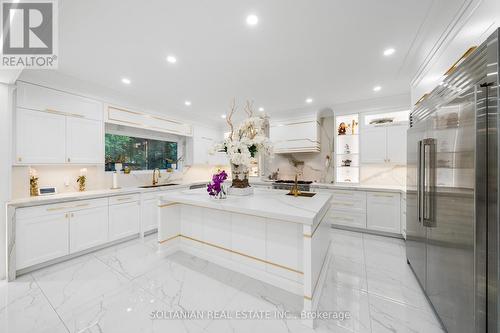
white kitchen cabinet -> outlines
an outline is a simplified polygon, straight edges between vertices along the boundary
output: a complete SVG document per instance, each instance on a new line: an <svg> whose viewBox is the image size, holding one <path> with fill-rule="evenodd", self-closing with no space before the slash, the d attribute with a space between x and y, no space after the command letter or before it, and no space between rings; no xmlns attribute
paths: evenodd
<svg viewBox="0 0 500 333"><path fill-rule="evenodd" d="M222 133L216 129L196 125L194 128L193 136L187 140L188 150L187 156L188 154L187 165L227 165L228 161L225 152L217 152L213 154L208 153L212 151L215 145L223 141Z"/></svg>
<svg viewBox="0 0 500 333"><path fill-rule="evenodd" d="M400 193L370 192L367 195L367 208L366 212L367 216L367 229L400 234L401 232L400 220L401 216L400 209Z"/></svg>
<svg viewBox="0 0 500 333"><path fill-rule="evenodd" d="M363 129L361 136L361 163L385 163L387 160L387 148L386 127L373 127Z"/></svg>
<svg viewBox="0 0 500 333"><path fill-rule="evenodd" d="M16 268L17 270L31 266L69 254L69 217L68 213L59 213L57 214L51 214L40 216L21 218L16 218Z"/></svg>
<svg viewBox="0 0 500 333"><path fill-rule="evenodd" d="M304 119L290 120L279 122L274 122L270 124L270 140L274 146L274 151L277 153L311 152L320 152L320 129L319 124L316 118L312 119Z"/></svg>
<svg viewBox="0 0 500 333"><path fill-rule="evenodd" d="M69 213L70 221L69 231L70 233L69 239L70 249L70 253L74 253L96 246L103 244L108 241L108 206L107 206L75 211Z"/></svg>
<svg viewBox="0 0 500 333"><path fill-rule="evenodd" d="M140 225L140 201L132 201L130 202L126 202L109 206L109 240L111 241L130 236L139 233ZM110 201L111 204L111 198Z"/></svg>
<svg viewBox="0 0 500 333"><path fill-rule="evenodd" d="M101 102L77 95L46 87L19 81L17 84L17 106L23 108L34 110L56 112L64 115L85 117L86 118L102 121L103 117L103 107Z"/></svg>
<svg viewBox="0 0 500 333"><path fill-rule="evenodd" d="M103 140L104 142L103 126L103 122L88 119L73 117L66 117L66 162L78 164L99 164L104 163Z"/></svg>
<svg viewBox="0 0 500 333"><path fill-rule="evenodd" d="M66 149L65 116L53 113L36 111L26 109L18 108L16 114L16 131L15 136L16 140L15 145L16 149L15 162L18 164L47 164L64 163L66 159Z"/></svg>
<svg viewBox="0 0 500 333"><path fill-rule="evenodd" d="M146 232L154 229L158 227L158 197L153 199L143 200L141 206L141 214L142 232Z"/></svg>
<svg viewBox="0 0 500 333"><path fill-rule="evenodd" d="M407 126L396 126L392 127L387 127L387 156L388 162L396 164L402 164L406 165L406 154L407 130Z"/></svg>
<svg viewBox="0 0 500 333"><path fill-rule="evenodd" d="M166 118L160 115L154 114L149 114L144 112L115 107L107 105L106 114L106 122L121 125L132 127L151 129L157 131L175 134L185 136L191 136L193 133L192 125L187 123L180 122L176 120Z"/></svg>
<svg viewBox="0 0 500 333"><path fill-rule="evenodd" d="M373 163L380 164L384 163L401 164L406 164L406 134L407 126L382 126L378 127L364 127L361 136L361 162L367 164Z"/></svg>

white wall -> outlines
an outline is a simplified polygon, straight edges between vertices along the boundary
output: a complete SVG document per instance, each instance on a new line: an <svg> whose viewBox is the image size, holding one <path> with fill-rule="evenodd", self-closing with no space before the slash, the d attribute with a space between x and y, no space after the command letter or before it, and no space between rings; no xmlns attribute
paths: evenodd
<svg viewBox="0 0 500 333"><path fill-rule="evenodd" d="M10 200L11 172L11 143L12 99L11 99L13 87L0 83L0 168L0 203L1 207L5 207L7 201ZM6 265L6 210L4 209L0 215L0 279L5 279Z"/></svg>

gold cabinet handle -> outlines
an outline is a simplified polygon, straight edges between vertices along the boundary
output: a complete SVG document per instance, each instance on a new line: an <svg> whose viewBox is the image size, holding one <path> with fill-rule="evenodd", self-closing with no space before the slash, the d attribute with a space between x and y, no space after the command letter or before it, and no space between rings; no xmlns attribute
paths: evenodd
<svg viewBox="0 0 500 333"><path fill-rule="evenodd" d="M352 221L350 222L354 221L354 218L340 217L334 217L334 220L348 221Z"/></svg>
<svg viewBox="0 0 500 333"><path fill-rule="evenodd" d="M388 194L375 194L372 196L379 197L394 197L394 195Z"/></svg>
<svg viewBox="0 0 500 333"><path fill-rule="evenodd" d="M22 160L22 158L20 157L18 157L18 162L21 162Z"/></svg>
<svg viewBox="0 0 500 333"><path fill-rule="evenodd" d="M87 203L82 203L84 204L79 204L74 207L85 207L90 205Z"/></svg>
<svg viewBox="0 0 500 333"><path fill-rule="evenodd" d="M54 207L52 208L47 208L46 211L55 211L67 209L71 208L69 207Z"/></svg>
<svg viewBox="0 0 500 333"><path fill-rule="evenodd" d="M132 199L131 197L127 197L125 198L117 198L117 202L118 201L133 200Z"/></svg>
<svg viewBox="0 0 500 333"><path fill-rule="evenodd" d="M340 202L336 202L335 201L331 202L332 204L337 205L350 206L354 206L354 204L350 203Z"/></svg>
<svg viewBox="0 0 500 333"><path fill-rule="evenodd" d="M68 218L69 217L67 212L66 214L65 212L65 218Z"/></svg>

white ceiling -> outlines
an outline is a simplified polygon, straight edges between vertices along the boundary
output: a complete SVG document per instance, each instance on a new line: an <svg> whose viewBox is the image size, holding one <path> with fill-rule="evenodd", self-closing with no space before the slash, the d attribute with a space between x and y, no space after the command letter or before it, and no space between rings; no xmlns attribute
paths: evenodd
<svg viewBox="0 0 500 333"><path fill-rule="evenodd" d="M246 1L224 0L199 1L191 0L176 1L168 0L147 1L117 0L60 0L59 72L112 89L147 102L158 110L181 115L185 117L215 118L226 112L230 100L235 96L242 104L245 99L254 100L256 107L262 106L271 114L304 107L306 97L314 98L313 107L319 108L345 102L408 93L411 79L426 53L422 48L431 48L434 44L425 38L423 26L432 14L452 16L462 1L410 0L274 0ZM259 25L248 28L245 19L250 12L259 16ZM382 53L386 47L396 48L396 54L385 58ZM165 57L170 54L176 55L178 62L173 65L166 62ZM127 86L120 81L124 76L133 82ZM378 93L371 90L376 84L383 87ZM185 99L193 102L189 108L184 105Z"/></svg>

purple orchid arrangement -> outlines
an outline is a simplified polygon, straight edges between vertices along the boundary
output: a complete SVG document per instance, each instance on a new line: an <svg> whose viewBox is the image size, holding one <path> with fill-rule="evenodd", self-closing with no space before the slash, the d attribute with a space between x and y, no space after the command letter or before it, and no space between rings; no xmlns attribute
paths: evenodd
<svg viewBox="0 0 500 333"><path fill-rule="evenodd" d="M223 170L212 176L212 182L207 185L207 192L208 192L210 196L216 197L220 195L225 196L225 190L223 186L222 185L224 182L228 177L227 173Z"/></svg>

